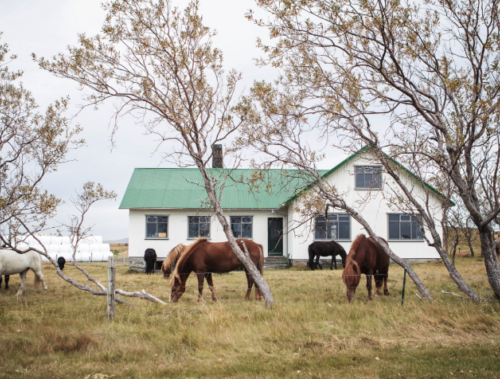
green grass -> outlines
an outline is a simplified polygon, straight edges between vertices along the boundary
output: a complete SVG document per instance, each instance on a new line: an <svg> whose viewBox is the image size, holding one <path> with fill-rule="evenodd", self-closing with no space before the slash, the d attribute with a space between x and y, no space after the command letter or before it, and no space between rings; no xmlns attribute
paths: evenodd
<svg viewBox="0 0 500 379"><path fill-rule="evenodd" d="M208 288L204 292L205 303L197 303L196 282L190 277L188 290L179 303L162 306L135 299L130 300L135 306L118 306L116 320L110 324L106 318L106 299L78 291L58 278L48 265L44 271L49 287L49 291L33 290L31 272L25 296L18 298L14 296L19 286L19 277L11 277L11 289L0 293L0 378L94 378L96 373L121 378L234 378L306 377L311 378L460 378L500 377L500 304L491 300L476 304L453 296L440 294L441 290L458 293L442 264L423 264L413 266L436 298L433 302L419 301L413 283L407 281L405 305L401 306L402 269L393 265L390 269L390 295L368 303L364 278L351 305L347 304L340 270L311 271L307 270L266 271L265 275L277 303L272 309L265 309L263 303L243 301L246 281L242 272L214 276L219 302L211 303ZM129 272L127 266L118 266L117 285L126 291L145 290L168 301L169 284L159 275L150 276ZM483 261L476 258L457 258L457 268L478 293L485 298L489 296ZM88 270L105 284L106 264L93 264ZM66 265L65 273L84 281L71 265Z"/></svg>

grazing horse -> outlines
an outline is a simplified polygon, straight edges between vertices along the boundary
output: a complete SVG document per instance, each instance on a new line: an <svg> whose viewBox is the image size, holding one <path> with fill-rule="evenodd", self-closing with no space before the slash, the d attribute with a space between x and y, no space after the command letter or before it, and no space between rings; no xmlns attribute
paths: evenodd
<svg viewBox="0 0 500 379"><path fill-rule="evenodd" d="M8 283L10 279L10 275L4 275L5 279L5 290L8 290L9 288ZM0 289L1 287L2 281L2 277L0 274Z"/></svg>
<svg viewBox="0 0 500 379"><path fill-rule="evenodd" d="M316 265L321 269L323 268L319 262L320 256L332 256L331 269L332 270L334 264L337 270L337 265L335 257L338 255L340 255L342 262L343 267L345 267L346 253L344 249L340 244L335 241L328 241L322 242L318 241L313 243L308 247L309 259L309 265L312 270L316 269L313 261L316 255Z"/></svg>
<svg viewBox="0 0 500 379"><path fill-rule="evenodd" d="M185 291L186 287L186 282L191 272L195 272L197 276L199 292L198 302L202 301L202 294L205 276L212 294L212 300L217 301L214 290L211 273L213 272L220 273L231 272L243 266L237 258L228 242L213 243L208 242L206 238L202 238L185 248L180 258L177 263L171 282L171 287L170 302L177 302ZM242 242L243 240L248 250L249 256L262 275L264 266L264 258L262 245L256 243L250 240L236 239L241 251L245 251ZM254 283L250 275L246 272L248 287L245 300L248 300ZM255 290L256 300L261 300L261 295L257 285Z"/></svg>
<svg viewBox="0 0 500 379"><path fill-rule="evenodd" d="M147 248L145 252L144 257L145 263L146 261L146 268L145 272L149 275L154 273L154 265L157 259L157 255L155 250L150 248Z"/></svg>
<svg viewBox="0 0 500 379"><path fill-rule="evenodd" d="M41 255L32 250L25 253L21 254L9 249L0 249L0 275L12 275L18 273L20 274L21 282L21 286L16 295L22 295L26 284L26 273L31 269L35 274L35 279L34 283L36 288L41 283L46 291L47 287L42 273L42 262Z"/></svg>
<svg viewBox="0 0 500 379"><path fill-rule="evenodd" d="M163 271L164 279L168 279L172 271L172 267L176 264L186 246L187 245L179 244L173 248L162 263L161 269L162 273Z"/></svg>
<svg viewBox="0 0 500 379"><path fill-rule="evenodd" d="M59 257L57 261L58 265L61 271L62 269L63 271L66 261L64 257Z"/></svg>
<svg viewBox="0 0 500 379"><path fill-rule="evenodd" d="M375 276L376 294L380 296L380 289L384 283L384 295L389 295L387 284L388 274L390 259L381 246L376 241L371 238L366 238L364 234L360 234L353 243L346 261L346 265L342 275L342 279L347 288L347 299L350 303L354 295L355 291L361 279L361 274L365 274L367 279L368 300L373 300L372 295L372 276Z"/></svg>

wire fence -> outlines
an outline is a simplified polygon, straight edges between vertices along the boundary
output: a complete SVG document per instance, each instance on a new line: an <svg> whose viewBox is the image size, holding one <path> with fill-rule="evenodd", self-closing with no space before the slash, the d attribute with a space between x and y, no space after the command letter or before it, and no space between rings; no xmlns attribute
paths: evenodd
<svg viewBox="0 0 500 379"><path fill-rule="evenodd" d="M270 286L276 303L296 303L325 304L346 301L346 287L342 280L342 269L336 271L324 270L322 274L308 270L301 271L279 270L264 272L264 276ZM190 274L185 286L185 291L179 301L191 303L198 300L200 287L196 275L203 276L204 282L202 288L204 301L211 301L211 290L205 277L211 273L214 285L212 288L218 300L225 303L242 301L248 289L245 272L234 271L230 273L207 272ZM168 303L171 288L171 275L166 281L161 273L147 275L143 272L130 272L127 259L119 258L116 263L117 269L117 287L127 292L144 290ZM427 287L434 299L442 299L448 301L460 301L469 300L448 274L424 273L419 277ZM464 274L463 279L484 302L498 302L489 285L487 275L470 275ZM384 286L380 287L381 296L379 298L401 302L404 276L402 270L389 272L388 281L389 296L383 296ZM103 285L107 287L107 263L78 263ZM90 283L84 275L74 268L72 263L67 263L64 273L73 279L97 289L96 285ZM406 300L411 299L417 301L423 298L413 282L407 277L406 284ZM50 277L51 286L71 286L56 276L50 265L44 264L44 276ZM356 291L355 300L367 300L366 277L362 275ZM17 275L11 277L10 285L15 292L20 281ZM372 294L376 299L376 281L372 280ZM92 295L80 291L79 296L91 297ZM250 299L255 299L255 284ZM380 274L374 274L374 279Z"/></svg>

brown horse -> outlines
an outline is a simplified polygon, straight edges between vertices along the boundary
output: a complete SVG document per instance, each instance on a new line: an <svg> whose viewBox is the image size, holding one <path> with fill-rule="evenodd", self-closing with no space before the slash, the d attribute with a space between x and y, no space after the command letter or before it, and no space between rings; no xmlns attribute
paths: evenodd
<svg viewBox="0 0 500 379"><path fill-rule="evenodd" d="M168 279L172 271L172 267L175 265L182 254L184 250L187 246L182 244L179 244L173 248L169 253L163 262L161 268L162 273L163 271L164 279Z"/></svg>
<svg viewBox="0 0 500 379"><path fill-rule="evenodd" d="M376 294L380 296L380 289L384 283L384 295L389 295L387 284L388 274L390 259L381 246L376 241L371 238L366 238L364 234L359 234L352 245L346 261L346 265L341 277L347 288L347 299L350 303L354 295L355 291L361 279L361 274L365 274L367 279L368 300L373 300L372 295L372 276L375 276ZM382 240L386 243L388 241Z"/></svg>
<svg viewBox="0 0 500 379"><path fill-rule="evenodd" d="M198 302L202 301L202 294L205 276L212 294L212 300L217 301L214 290L211 272L222 273L231 272L243 266L237 258L228 242L214 243L208 242L207 239L199 239L194 243L186 247L177 263L171 282L171 287L170 302L177 302L185 291L187 279L192 271L196 273L198 280L199 295ZM243 240L247 248L250 258L262 275L264 266L264 259L262 246L250 240L236 239L241 251L245 251L242 244ZM254 283L247 271L248 289L244 300L248 300ZM261 300L261 295L259 290L256 285L256 300Z"/></svg>

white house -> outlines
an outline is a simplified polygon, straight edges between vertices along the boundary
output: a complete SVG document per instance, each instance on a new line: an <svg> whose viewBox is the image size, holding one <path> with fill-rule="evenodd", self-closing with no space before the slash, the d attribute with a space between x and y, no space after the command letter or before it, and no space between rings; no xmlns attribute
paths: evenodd
<svg viewBox="0 0 500 379"><path fill-rule="evenodd" d="M341 243L347 252L356 236L364 231L360 225L348 215L340 212L330 212L327 221L322 214L305 224L300 212L301 198L298 194L305 191L299 179L289 180L294 171L238 169L233 171L224 188L221 204L236 238L249 238L263 245L265 257L287 257L293 262L308 260L308 247L313 241L334 239ZM216 218L207 208L207 198L198 169L136 168L133 173L119 209L129 209L129 247L130 267L137 269L144 267L143 254L147 248L155 249L161 262L171 249L180 243L189 244L199 237L206 237L215 242L226 241L225 236ZM320 172L327 182L333 184L349 205L357 208L370 224L376 233L386 239L395 253L406 259L428 260L439 259L437 252L424 241L418 224L414 218L396 211L389 206L390 187L394 188L391 178L382 172L381 166L376 164L369 149L365 147L330 170ZM421 197L429 196L431 208L439 215L445 198L427 183L423 186L414 174L405 170L401 176L412 188L414 196ZM212 168L211 173L216 176L225 173L226 169ZM260 182L251 181L258 173Z"/></svg>

